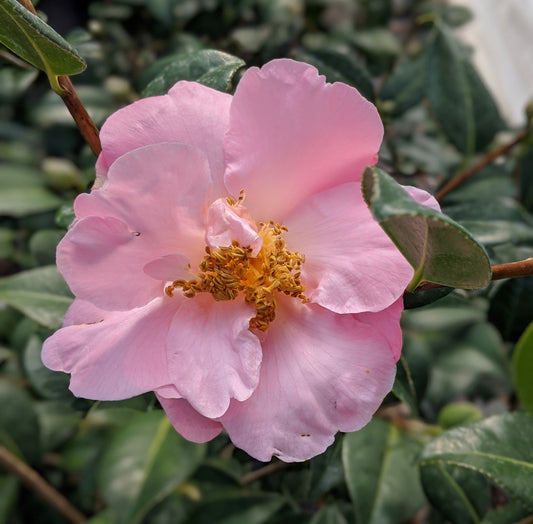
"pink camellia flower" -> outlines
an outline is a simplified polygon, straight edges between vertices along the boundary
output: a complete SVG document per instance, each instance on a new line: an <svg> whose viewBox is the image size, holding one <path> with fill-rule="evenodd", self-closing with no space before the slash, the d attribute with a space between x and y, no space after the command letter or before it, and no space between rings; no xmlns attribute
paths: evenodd
<svg viewBox="0 0 533 524"><path fill-rule="evenodd" d="M57 249L57 265L76 297L60 329L44 343L42 359L47 367L71 373L70 388L75 395L92 399L119 400L153 390L177 431L191 441L206 442L225 429L235 445L264 462L274 455L285 461L302 461L322 452L331 444L337 431L355 431L366 425L392 386L401 347L400 318L403 292L414 272L370 214L363 200L359 183L364 166L375 163L383 132L377 110L354 89L342 83L329 84L309 65L283 59L246 71L233 97L192 82L178 82L167 95L143 99L111 115L101 131L103 150L97 162L97 182L90 194L80 195L75 202L76 220ZM434 206L428 194L411 188L411 195Z"/></svg>

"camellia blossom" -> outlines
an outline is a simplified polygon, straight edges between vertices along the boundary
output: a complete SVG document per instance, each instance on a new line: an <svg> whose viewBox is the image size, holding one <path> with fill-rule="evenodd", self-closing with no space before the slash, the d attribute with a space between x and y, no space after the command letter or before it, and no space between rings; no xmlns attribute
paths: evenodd
<svg viewBox="0 0 533 524"><path fill-rule="evenodd" d="M246 71L233 97L193 82L179 82L164 96L148 97L116 112L103 125L95 188L75 199L75 222L57 248L57 266L76 297L65 317L63 327L45 342L42 355L45 366L71 374L70 388L75 395L96 400L120 400L153 390L177 432L196 443L211 440L224 428L234 444L262 462L276 456L285 461L302 461L325 451L338 431L355 431L366 425L392 386L402 343L400 320L403 293L414 272L372 216L363 199L359 182L365 166L376 162L383 130L376 108L351 87L341 83L330 84L310 65L284 59ZM409 192L425 205L437 205L427 193L410 187Z"/></svg>

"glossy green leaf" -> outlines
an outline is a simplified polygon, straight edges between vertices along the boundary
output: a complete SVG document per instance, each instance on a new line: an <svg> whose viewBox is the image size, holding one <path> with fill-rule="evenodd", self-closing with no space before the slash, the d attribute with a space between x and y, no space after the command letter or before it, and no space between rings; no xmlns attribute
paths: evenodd
<svg viewBox="0 0 533 524"><path fill-rule="evenodd" d="M517 395L524 408L533 414L533 323L532 321L519 340L514 350L512 361L513 376L516 389Z"/></svg>
<svg viewBox="0 0 533 524"><path fill-rule="evenodd" d="M497 508L498 509L489 512L484 516L483 524L507 524L511 523L516 524L527 524L527 519L523 522L521 521L527 517L531 517L531 510L525 506L518 500L510 500L505 506Z"/></svg>
<svg viewBox="0 0 533 524"><path fill-rule="evenodd" d="M40 171L18 164L4 164L0 166L0 215L7 215L16 217L20 217L34 213L52 210L57 208L62 204L63 200L47 189L44 184L44 178Z"/></svg>
<svg viewBox="0 0 533 524"><path fill-rule="evenodd" d="M205 453L205 446L189 442L184 439L175 432L163 411L157 410L136 415L118 430L105 453L100 467L99 484L102 496L113 512L117 523L132 524L141 522L145 514L156 504L167 496L196 470Z"/></svg>
<svg viewBox="0 0 533 524"><path fill-rule="evenodd" d="M432 505L451 522L455 524L481 524L484 515L489 507L490 497L489 486L485 477L477 472L450 466L441 463L430 466L426 466L421 469L421 480L425 493Z"/></svg>
<svg viewBox="0 0 533 524"><path fill-rule="evenodd" d="M488 315L489 319L499 330L504 340L516 342L525 330L531 321L531 313L533 310L533 276L509 279L500 284L495 292L491 297L491 302Z"/></svg>
<svg viewBox="0 0 533 524"><path fill-rule="evenodd" d="M353 55L347 52L343 53L334 49L322 48L312 49L300 48L295 51L295 59L306 62L313 65L318 69L319 73L325 75L328 82L343 82L354 87L366 98L372 101L374 100L374 89L371 76L368 72Z"/></svg>
<svg viewBox="0 0 533 524"><path fill-rule="evenodd" d="M420 463L422 469L441 465L454 466L477 471L533 511L533 448L530 443L533 432L533 417L523 413L515 412L490 417L482 421L450 430L443 433L424 447Z"/></svg>
<svg viewBox="0 0 533 524"><path fill-rule="evenodd" d="M54 400L63 400L68 401L74 398L68 388L70 380L68 374L52 371L45 367L41 359L42 342L38 336L32 334L27 343L23 355L23 365L27 376L36 392L45 399Z"/></svg>
<svg viewBox="0 0 533 524"><path fill-rule="evenodd" d="M448 139L462 152L468 154L484 149L491 141L496 133L504 127L495 102L470 62L465 50L460 45L449 29L442 23L435 27L436 34L431 46L428 67L428 96L431 108Z"/></svg>
<svg viewBox="0 0 533 524"><path fill-rule="evenodd" d="M39 430L38 419L31 398L25 390L6 381L0 381L0 405L3 407L0 410L0 444L5 446L17 455L22 455L22 458L29 462L36 460L40 453Z"/></svg>
<svg viewBox="0 0 533 524"><path fill-rule="evenodd" d="M60 75L72 75L82 72L86 67L85 62L72 47L72 46L37 16L31 13L15 0L0 0L0 42L20 57L46 73L55 91L61 91L57 78Z"/></svg>
<svg viewBox="0 0 533 524"><path fill-rule="evenodd" d="M211 500L203 500L186 524L211 524L216 522L218 524L262 524L268 522L279 510L286 502L284 497L277 494L257 493L258 492L247 495L238 495L218 496Z"/></svg>
<svg viewBox="0 0 533 524"><path fill-rule="evenodd" d="M484 287L490 282L491 276L490 263L484 250L465 229L445 215L416 202L386 173L375 167L367 167L363 174L362 185L364 198L375 218L415 270L415 274L408 288L412 292L422 281L433 282L446 286L472 289Z"/></svg>
<svg viewBox="0 0 533 524"><path fill-rule="evenodd" d="M81 418L81 413L75 410L64 402L56 401L42 401L35 404L35 408L39 422L41 442L41 447L43 452L55 450L75 434L80 424Z"/></svg>
<svg viewBox="0 0 533 524"><path fill-rule="evenodd" d="M233 88L233 80L238 71L245 66L245 62L239 58L217 50L200 50L194 53L187 53L177 57L175 61L166 66L147 86L142 93L144 97L165 94L177 82L181 80L195 81L212 88L224 92L230 92Z"/></svg>
<svg viewBox="0 0 533 524"><path fill-rule="evenodd" d="M9 522L8 517L12 509L16 502L19 483L17 478L13 475L0 473L0 522L4 523Z"/></svg>
<svg viewBox="0 0 533 524"><path fill-rule="evenodd" d="M348 524L348 522L338 508L334 505L326 505L317 512L309 522L309 524Z"/></svg>
<svg viewBox="0 0 533 524"><path fill-rule="evenodd" d="M396 116L403 113L422 101L426 94L427 88L427 84L429 52L427 50L412 58L409 57L401 61L398 66L394 71L387 79L380 93L380 97L382 101L387 101L392 104L389 110L391 114Z"/></svg>
<svg viewBox="0 0 533 524"><path fill-rule="evenodd" d="M64 314L72 301L72 296L66 284L55 266L46 266L5 277L0 279L0 300L26 315L40 324L52 329L60 328Z"/></svg>
<svg viewBox="0 0 533 524"><path fill-rule="evenodd" d="M396 397L397 397L408 405L413 416L416 416L418 413L417 398L415 386L406 360L402 354L397 364L397 372L392 391Z"/></svg>
<svg viewBox="0 0 533 524"><path fill-rule="evenodd" d="M360 431L345 435L343 445L343 460L347 486L353 503L357 522L368 524L400 524L409 519L424 504L424 498L418 477L418 472L415 459L419 449L419 445L393 425L381 419L374 419Z"/></svg>

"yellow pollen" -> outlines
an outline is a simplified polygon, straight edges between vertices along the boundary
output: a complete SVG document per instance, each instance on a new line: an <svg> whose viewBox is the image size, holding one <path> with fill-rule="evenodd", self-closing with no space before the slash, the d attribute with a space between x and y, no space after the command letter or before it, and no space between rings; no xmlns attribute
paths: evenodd
<svg viewBox="0 0 533 524"><path fill-rule="evenodd" d="M199 266L199 272L194 280L177 280L165 288L165 293L172 298L174 289L181 288L184 296L191 298L202 292L210 292L215 300L233 300L242 292L247 303L253 304L256 310L256 316L250 320L250 328L265 331L274 319L277 305L275 294L280 293L309 302L303 293L305 289L300 280L301 266L305 259L302 254L288 250L282 235L288 228L277 223L271 222L267 224L260 223L259 235L263 238L263 246L256 256L252 258L252 248L242 247L234 240L231 245L213 249L205 247L206 254Z"/></svg>

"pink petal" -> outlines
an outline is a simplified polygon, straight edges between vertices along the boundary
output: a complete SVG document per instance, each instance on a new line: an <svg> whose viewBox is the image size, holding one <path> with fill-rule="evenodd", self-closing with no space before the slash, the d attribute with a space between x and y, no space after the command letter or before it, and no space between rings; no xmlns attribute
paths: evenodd
<svg viewBox="0 0 533 524"><path fill-rule="evenodd" d="M65 327L76 324L81 324L86 323L88 324L100 322L109 312L96 307L94 304L80 299L75 298L71 305L69 307L63 319L62 327Z"/></svg>
<svg viewBox="0 0 533 524"><path fill-rule="evenodd" d="M226 136L226 158L228 167L225 177L226 186L232 195L237 195L241 189L245 190L247 207L257 221L282 221L287 213L309 196L326 188L348 181L359 181L364 167L375 163L384 130L376 108L354 89L342 83L328 84L313 66L285 59L271 61L260 69L250 67L238 85L230 111L230 128Z"/></svg>
<svg viewBox="0 0 533 524"><path fill-rule="evenodd" d="M194 278L189 268L190 263L188 259L181 255L165 255L151 261L143 267L143 271L149 276L157 280L166 281L181 279L189 280Z"/></svg>
<svg viewBox="0 0 533 524"><path fill-rule="evenodd" d="M402 304L398 302L383 312L363 315L337 315L316 305L304 306L288 299L280 306L277 319L270 326L263 346L264 354L259 385L250 399L229 409L227 414L220 419L234 444L259 460L267 461L274 455L285 461L302 461L321 453L331 444L337 431L355 431L367 424L387 393L391 390L395 374L395 356L401 348L401 333L399 321Z"/></svg>
<svg viewBox="0 0 533 524"><path fill-rule="evenodd" d="M441 210L440 206L437 200L429 193L423 190L413 186L402 186L405 191L415 200L420 204L433 209L437 211Z"/></svg>
<svg viewBox="0 0 533 524"><path fill-rule="evenodd" d="M53 370L71 373L70 389L76 396L98 400L120 400L153 390L171 382L168 372L165 341L177 304L176 299L159 298L141 308L125 312L104 312L99 320L93 323L72 325L62 328L46 340L43 345L42 356L43 364Z"/></svg>
<svg viewBox="0 0 533 524"><path fill-rule="evenodd" d="M252 249L252 255L256 256L262 246L263 240L258 234L256 225L246 209L240 206L232 206L224 199L218 199L209 207L206 239L208 246L214 248L222 246L230 246L233 241L237 241L239 245L245 247L250 246Z"/></svg>
<svg viewBox="0 0 533 524"><path fill-rule="evenodd" d="M198 443L206 442L212 439L218 435L222 429L222 424L201 415L184 399L167 399L157 394L158 399L166 413L171 423L179 434L188 440Z"/></svg>
<svg viewBox="0 0 533 524"><path fill-rule="evenodd" d="M223 137L228 127L231 96L193 82L178 82L167 95L145 98L125 107L109 117L102 127L100 134L103 150L97 162L97 177L105 177L109 168L117 158L130 151L145 145L163 142L178 142L197 147L207 156L215 187L214 196L223 196L226 192L223 187L222 179L225 167L223 145Z"/></svg>
<svg viewBox="0 0 533 524"><path fill-rule="evenodd" d="M204 293L185 301L174 317L167 339L167 345L169 349L168 366L174 384L182 397L187 399L194 409L206 417L213 418L220 416L226 411L232 398L242 401L250 397L257 384L262 355L259 340L249 329L249 321L255 314L255 310L241 299L215 302L212 296Z"/></svg>
<svg viewBox="0 0 533 524"><path fill-rule="evenodd" d="M389 306L401 296L412 277L414 271L373 217L363 199L359 184L347 183L324 191L308 199L284 220L289 230L285 235L288 248L305 254L305 262L302 267L302 282L306 286L305 295L313 302L338 313L357 313L365 311L379 311Z"/></svg>
<svg viewBox="0 0 533 524"><path fill-rule="evenodd" d="M164 285L143 272L148 263L163 256L179 254L188 258L193 265L198 263L204 252L206 198L209 186L208 163L198 150L177 144L157 144L135 150L119 158L111 167L106 183L100 188L77 198L75 208L78 220L69 231L59 246L57 256L58 267L76 296L108 310L124 310L143 305L163 292Z"/></svg>

